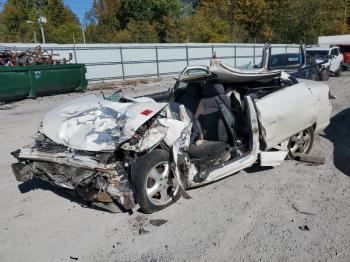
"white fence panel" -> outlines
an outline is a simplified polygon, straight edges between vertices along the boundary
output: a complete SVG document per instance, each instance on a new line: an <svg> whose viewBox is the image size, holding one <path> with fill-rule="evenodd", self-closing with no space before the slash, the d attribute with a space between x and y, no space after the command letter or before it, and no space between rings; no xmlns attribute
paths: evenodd
<svg viewBox="0 0 350 262"><path fill-rule="evenodd" d="M116 79L137 78L152 76L170 75L178 73L187 65L209 65L211 57L215 54L217 58L232 66L237 67L249 64L258 64L261 60L263 48L264 44L231 44L84 44L51 44L41 45L45 49L52 49L57 56L54 58L68 58L70 52L73 56L73 63L85 63L87 67L87 79L91 81L100 81ZM272 54L285 53L299 53L299 45L280 45L272 45ZM0 49L23 50L34 48L37 44L11 43L0 43Z"/></svg>

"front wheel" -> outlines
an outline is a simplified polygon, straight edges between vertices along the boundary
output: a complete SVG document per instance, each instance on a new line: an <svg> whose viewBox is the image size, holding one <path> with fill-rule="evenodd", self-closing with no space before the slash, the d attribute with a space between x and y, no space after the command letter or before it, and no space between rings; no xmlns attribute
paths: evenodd
<svg viewBox="0 0 350 262"><path fill-rule="evenodd" d="M180 196L179 186L171 169L170 155L168 151L156 149L138 159L133 170L131 179L135 189L136 197L142 211L146 213L152 213L164 209L178 200Z"/></svg>
<svg viewBox="0 0 350 262"><path fill-rule="evenodd" d="M290 138L290 140L288 146L288 158L291 159L295 159L298 155L299 154L308 154L310 151L313 145L314 137L314 129L311 127L302 131Z"/></svg>
<svg viewBox="0 0 350 262"><path fill-rule="evenodd" d="M320 73L320 80L323 81L328 81L330 76L330 71L328 69L324 68Z"/></svg>

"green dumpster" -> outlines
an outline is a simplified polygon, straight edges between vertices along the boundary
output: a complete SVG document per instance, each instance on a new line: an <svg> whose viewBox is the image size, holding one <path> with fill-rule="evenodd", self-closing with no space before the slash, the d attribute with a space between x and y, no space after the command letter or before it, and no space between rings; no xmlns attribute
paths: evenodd
<svg viewBox="0 0 350 262"><path fill-rule="evenodd" d="M2 66L0 68L0 101L4 101L25 98L33 98L40 96L49 95L74 91L85 91L87 86L86 73L86 68L84 64L64 64L60 65L41 65L19 66L8 67Z"/></svg>

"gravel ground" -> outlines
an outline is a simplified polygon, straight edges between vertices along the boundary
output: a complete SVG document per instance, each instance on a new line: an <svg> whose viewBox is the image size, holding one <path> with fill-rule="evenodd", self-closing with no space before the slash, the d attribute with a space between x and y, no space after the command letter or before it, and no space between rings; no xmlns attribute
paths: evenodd
<svg viewBox="0 0 350 262"><path fill-rule="evenodd" d="M175 204L167 209L151 215L145 215L137 212L131 216L127 214L113 214L85 207L74 197L43 182L36 181L19 184L15 179L10 169L10 165L14 160L8 153L30 142L44 114L52 107L81 94L60 95L17 102L0 107L0 171L0 205L3 209L0 213L0 261L190 261L350 261L350 158L348 152L350 142L350 73L344 73L341 78L330 78L329 83L332 93L336 99L332 100L334 110L331 124L324 133L316 137L312 153L326 158L326 163L320 167L298 162L286 161L280 166L275 168L265 168L253 167L213 184L189 192L194 199L189 200L181 199ZM137 85L137 88L125 86L127 95L137 95L166 89L175 82L170 79L161 82Z"/></svg>

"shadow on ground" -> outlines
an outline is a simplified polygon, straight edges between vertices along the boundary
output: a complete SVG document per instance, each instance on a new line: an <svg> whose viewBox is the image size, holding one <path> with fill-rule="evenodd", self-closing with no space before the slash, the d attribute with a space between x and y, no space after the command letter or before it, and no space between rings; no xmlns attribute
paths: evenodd
<svg viewBox="0 0 350 262"><path fill-rule="evenodd" d="M88 202L79 197L75 192L76 191L61 188L54 186L47 182L37 178L33 178L33 179L18 185L19 191L23 194L35 190L41 190L50 191L61 197L62 197L78 204L84 208L90 208L96 210L107 212L116 213L120 213L122 212L129 213L132 211L127 211L122 207L116 203L117 206L109 207L104 206L106 205L99 205L94 202Z"/></svg>
<svg viewBox="0 0 350 262"><path fill-rule="evenodd" d="M334 159L334 166L347 176L350 176L350 108L348 108L335 115L331 120L330 125L326 128L324 137L331 141L334 146L334 153L333 151Z"/></svg>
<svg viewBox="0 0 350 262"><path fill-rule="evenodd" d="M255 173L259 172L266 171L273 169L273 167L269 167L259 166L261 165L257 163L252 166L245 169L243 170L246 171L248 173Z"/></svg>
<svg viewBox="0 0 350 262"><path fill-rule="evenodd" d="M61 197L63 197L71 201L71 202L75 202L83 207L87 207L87 203L81 199L76 195L74 191L62 189L54 186L47 182L41 180L37 178L33 178L33 179L18 185L19 190L22 194L35 190L41 190L50 191Z"/></svg>

